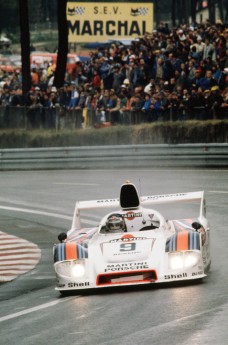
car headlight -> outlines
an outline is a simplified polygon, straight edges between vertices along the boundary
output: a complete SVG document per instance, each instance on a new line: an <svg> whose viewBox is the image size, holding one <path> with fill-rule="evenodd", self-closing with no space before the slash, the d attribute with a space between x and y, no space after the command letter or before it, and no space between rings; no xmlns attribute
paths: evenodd
<svg viewBox="0 0 228 345"><path fill-rule="evenodd" d="M181 269L194 267L199 261L200 256L198 252L194 251L186 251L182 252L175 252L169 253L169 267L170 269L175 270Z"/></svg>
<svg viewBox="0 0 228 345"><path fill-rule="evenodd" d="M84 264L77 262L79 263L74 263L76 264L72 265L71 269L71 273L74 278L78 278L83 277L85 273L85 269Z"/></svg>
<svg viewBox="0 0 228 345"><path fill-rule="evenodd" d="M85 274L85 267L84 260L68 260L70 261L65 261L56 263L55 266L56 273L61 276L64 276L68 278L73 278L71 277L78 278L83 277Z"/></svg>
<svg viewBox="0 0 228 345"><path fill-rule="evenodd" d="M187 268L193 267L198 263L199 259L199 253L197 252L192 251L188 251L184 253L184 267Z"/></svg>
<svg viewBox="0 0 228 345"><path fill-rule="evenodd" d="M175 253L169 253L169 268L173 270L181 269L184 268L184 264L183 253L181 252L177 252Z"/></svg>

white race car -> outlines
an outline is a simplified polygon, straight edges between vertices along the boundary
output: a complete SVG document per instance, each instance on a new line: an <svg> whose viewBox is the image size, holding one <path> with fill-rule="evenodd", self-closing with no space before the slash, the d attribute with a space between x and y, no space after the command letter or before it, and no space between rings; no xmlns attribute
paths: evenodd
<svg viewBox="0 0 228 345"><path fill-rule="evenodd" d="M134 184L127 182L121 186L119 199L112 199L85 201L78 201L76 205L71 229L65 234L58 236L61 243L54 245L54 264L57 280L56 289L63 294L70 291L118 286L163 283L171 282L198 280L205 277L211 263L210 252L210 231L208 222L206 218L206 210L204 192L196 192L139 197L137 190ZM183 202L199 202L198 216L194 218L166 220L164 216L155 209L145 208L149 205ZM80 222L80 211L84 210L105 208L118 209L107 214L102 218L98 227L88 228L82 228Z"/></svg>

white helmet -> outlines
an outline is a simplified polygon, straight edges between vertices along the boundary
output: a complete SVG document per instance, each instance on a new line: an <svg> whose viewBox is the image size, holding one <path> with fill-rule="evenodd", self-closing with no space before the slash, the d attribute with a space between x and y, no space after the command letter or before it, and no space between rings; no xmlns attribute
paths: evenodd
<svg viewBox="0 0 228 345"><path fill-rule="evenodd" d="M114 232L124 232L126 229L124 218L120 215L118 214L114 214L109 216L106 222L106 227L107 231Z"/></svg>

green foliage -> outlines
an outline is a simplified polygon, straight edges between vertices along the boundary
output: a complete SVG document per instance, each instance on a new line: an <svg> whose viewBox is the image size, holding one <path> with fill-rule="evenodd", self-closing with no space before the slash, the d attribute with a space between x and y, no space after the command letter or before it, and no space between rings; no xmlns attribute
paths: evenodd
<svg viewBox="0 0 228 345"><path fill-rule="evenodd" d="M214 120L212 121L192 121L178 122L158 123L144 124L132 126L115 126L98 129L92 129L94 128L71 130L62 130L58 132L49 130L34 130L30 131L18 130L0 130L0 148L27 148L50 147L90 146L113 145L126 145L149 144L166 144L211 143L228 143L228 120Z"/></svg>

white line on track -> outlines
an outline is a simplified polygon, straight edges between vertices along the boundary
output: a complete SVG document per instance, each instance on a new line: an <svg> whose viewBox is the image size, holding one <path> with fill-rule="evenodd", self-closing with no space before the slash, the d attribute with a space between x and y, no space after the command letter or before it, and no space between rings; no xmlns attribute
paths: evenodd
<svg viewBox="0 0 228 345"><path fill-rule="evenodd" d="M45 215L58 218L68 219L72 219L72 217L67 216L54 213L47 212L43 211L34 210L30 209L13 207L5 206L0 206L0 209L14 211L26 213L28 213L40 215Z"/></svg>
<svg viewBox="0 0 228 345"><path fill-rule="evenodd" d="M25 208L21 208L5 206L0 205L0 209L11 211L27 213L40 215L45 216L70 220L72 220L72 217L60 214L53 213L49 212L34 210ZM81 219L81 221L94 226L95 225L97 225L97 222L91 221L87 219Z"/></svg>
<svg viewBox="0 0 228 345"><path fill-rule="evenodd" d="M56 305L60 303L68 301L74 298L78 298L80 296L75 296L65 299L59 299L54 301L39 305L39 306L34 307L26 309L22 311L21 311L11 314L1 317L0 318L0 322L1 322L19 317L34 312L51 307Z"/></svg>
<svg viewBox="0 0 228 345"><path fill-rule="evenodd" d="M67 182L69 183L65 182L54 182L51 184L58 185L68 185L72 186L70 185L86 186L98 186L101 184L89 183L73 183Z"/></svg>
<svg viewBox="0 0 228 345"><path fill-rule="evenodd" d="M208 191L209 193L213 193L224 194L228 194L228 191Z"/></svg>

